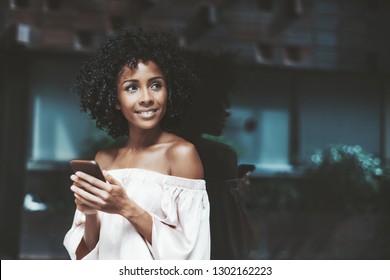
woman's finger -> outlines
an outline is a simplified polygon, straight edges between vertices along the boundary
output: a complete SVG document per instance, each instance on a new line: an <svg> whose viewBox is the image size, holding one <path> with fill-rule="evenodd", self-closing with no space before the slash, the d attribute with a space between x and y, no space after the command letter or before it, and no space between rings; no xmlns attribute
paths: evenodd
<svg viewBox="0 0 390 280"><path fill-rule="evenodd" d="M83 200L96 205L102 206L106 204L104 200L98 196L95 195L87 191L82 188L72 185L71 188L72 191L77 195L83 199Z"/></svg>
<svg viewBox="0 0 390 280"><path fill-rule="evenodd" d="M75 193L74 192L75 199L76 197L75 201L76 199L76 204L81 205L81 206L90 208L94 209L98 209L99 207L99 206L85 199L79 195Z"/></svg>
<svg viewBox="0 0 390 280"><path fill-rule="evenodd" d="M74 185L83 189L101 198L105 199L107 195L106 194L106 190L103 190L88 182L75 175L72 175L71 178L74 182Z"/></svg>
<svg viewBox="0 0 390 280"><path fill-rule="evenodd" d="M101 181L101 180L94 177L90 175L80 171L77 171L75 174L77 177L100 189L106 190L107 189L106 182Z"/></svg>
<svg viewBox="0 0 390 280"><path fill-rule="evenodd" d="M96 214L98 210L99 210L97 206L85 200L76 194L74 194L75 198L75 203L77 207L78 210L85 214Z"/></svg>

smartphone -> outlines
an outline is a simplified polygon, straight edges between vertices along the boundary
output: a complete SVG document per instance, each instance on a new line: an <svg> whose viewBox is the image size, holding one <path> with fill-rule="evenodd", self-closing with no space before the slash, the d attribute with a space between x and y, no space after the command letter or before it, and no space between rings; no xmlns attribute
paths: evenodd
<svg viewBox="0 0 390 280"><path fill-rule="evenodd" d="M97 162L93 160L79 160L75 159L70 161L70 165L72 168L74 172L80 171L90 175L105 182L106 181L100 168Z"/></svg>

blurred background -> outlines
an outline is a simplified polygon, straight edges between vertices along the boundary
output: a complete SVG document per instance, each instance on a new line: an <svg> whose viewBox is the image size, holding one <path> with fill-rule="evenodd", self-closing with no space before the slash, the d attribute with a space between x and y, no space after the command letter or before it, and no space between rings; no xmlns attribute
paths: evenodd
<svg viewBox="0 0 390 280"><path fill-rule="evenodd" d="M256 236L250 259L390 259L390 253L390 38L390 1L384 0L140 0L0 0L0 111L1 259L69 259L61 242L72 221L74 210L73 197L69 190L71 172L67 161L74 158L92 158L96 150L111 143L107 136L95 128L94 122L80 112L77 98L70 89L81 64L107 35L122 27L136 23L146 29L171 28L179 32L182 46L194 49L229 50L235 54L237 85L231 92L231 116L227 123L223 136L213 139L229 144L237 151L240 164L255 164L256 169L251 176L251 185L244 195L245 205Z"/></svg>

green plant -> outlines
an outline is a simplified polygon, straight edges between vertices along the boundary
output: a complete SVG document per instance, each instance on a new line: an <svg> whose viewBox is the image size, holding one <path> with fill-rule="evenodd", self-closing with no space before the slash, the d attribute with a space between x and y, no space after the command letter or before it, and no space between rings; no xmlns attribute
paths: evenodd
<svg viewBox="0 0 390 280"><path fill-rule="evenodd" d="M336 211L352 213L369 211L379 207L378 202L378 198L382 188L383 178L386 174L385 170L381 165L380 159L366 152L358 145L353 146L345 145L333 145L322 150L318 150L311 154L309 158L311 164L305 175L304 183L300 189L300 194L303 207L308 210L331 211Z"/></svg>

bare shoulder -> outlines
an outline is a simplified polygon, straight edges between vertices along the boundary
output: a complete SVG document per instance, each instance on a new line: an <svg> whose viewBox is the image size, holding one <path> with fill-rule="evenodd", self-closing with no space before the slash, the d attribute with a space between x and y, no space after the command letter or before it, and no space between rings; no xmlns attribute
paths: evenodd
<svg viewBox="0 0 390 280"><path fill-rule="evenodd" d="M178 157L185 157L190 156L197 153L195 146L191 143L183 139L177 139L171 144L167 151L169 155L169 156Z"/></svg>
<svg viewBox="0 0 390 280"><path fill-rule="evenodd" d="M195 146L191 143L183 139L179 138L172 142L172 143L167 150L167 156L170 167L170 175L192 179L203 179L203 169L201 161Z"/></svg>

